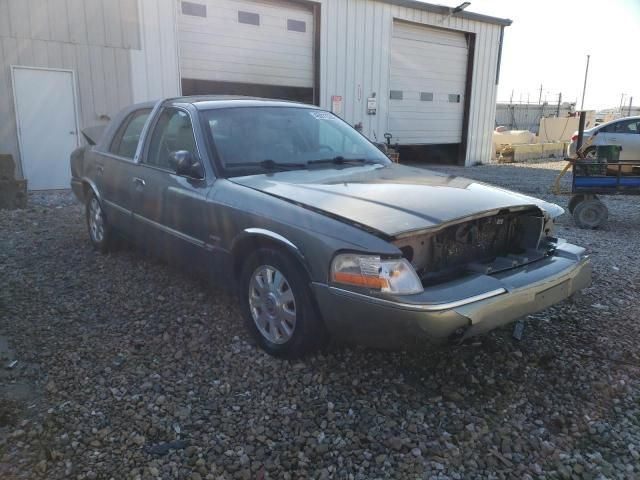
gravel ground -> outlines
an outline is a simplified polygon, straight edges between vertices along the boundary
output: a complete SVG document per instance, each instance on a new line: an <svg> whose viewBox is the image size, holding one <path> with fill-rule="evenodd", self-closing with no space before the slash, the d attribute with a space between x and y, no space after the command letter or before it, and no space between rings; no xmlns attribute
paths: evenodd
<svg viewBox="0 0 640 480"><path fill-rule="evenodd" d="M257 349L243 329L235 300L200 282L127 248L106 256L95 254L89 245L80 206L70 202L67 194L32 196L29 210L0 212L0 478L152 479L425 478L640 478L640 360L637 345L640 334L638 321L640 266L637 244L640 211L632 197L606 198L611 213L608 225L599 231L579 231L566 216L560 220L559 235L588 248L594 259L594 285L581 296L528 318L523 341L511 339L511 328L502 329L463 345L434 351L389 353L334 345L325 353L294 363L273 359ZM464 171L466 176L489 181L566 205L567 198L546 193L561 163L473 167ZM441 172L461 173L460 167L438 167Z"/></svg>

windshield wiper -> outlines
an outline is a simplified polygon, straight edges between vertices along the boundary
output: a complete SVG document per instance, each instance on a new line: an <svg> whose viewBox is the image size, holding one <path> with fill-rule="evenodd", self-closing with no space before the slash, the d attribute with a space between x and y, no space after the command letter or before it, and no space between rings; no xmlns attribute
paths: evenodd
<svg viewBox="0 0 640 480"><path fill-rule="evenodd" d="M327 159L313 160L306 163L311 166L313 165L332 164L338 165L353 164L374 164L378 162L363 158L346 158L342 156L337 156L332 158Z"/></svg>
<svg viewBox="0 0 640 480"><path fill-rule="evenodd" d="M305 163L286 162L284 163L275 162L275 161L271 159L267 159L258 163L259 166L267 170L271 171L280 169L281 170L293 170L307 167Z"/></svg>
<svg viewBox="0 0 640 480"><path fill-rule="evenodd" d="M299 169L308 167L306 163L282 163L276 162L271 159L266 159L259 162L251 162L233 163L226 166L229 167L259 167L265 170L270 171L276 171L280 170L282 171Z"/></svg>

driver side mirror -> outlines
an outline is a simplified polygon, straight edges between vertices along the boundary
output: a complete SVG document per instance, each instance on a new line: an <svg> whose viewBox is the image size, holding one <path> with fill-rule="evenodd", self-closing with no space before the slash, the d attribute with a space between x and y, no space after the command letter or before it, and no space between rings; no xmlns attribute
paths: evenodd
<svg viewBox="0 0 640 480"><path fill-rule="evenodd" d="M169 165L175 172L178 175L184 176L196 179L200 179L204 178L204 171L201 163L194 158L193 154L190 151L182 150L171 152L169 158Z"/></svg>

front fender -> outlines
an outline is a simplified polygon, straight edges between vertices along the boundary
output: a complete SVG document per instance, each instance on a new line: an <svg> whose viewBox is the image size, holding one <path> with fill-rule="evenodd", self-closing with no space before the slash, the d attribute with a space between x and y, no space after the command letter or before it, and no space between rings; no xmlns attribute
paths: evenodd
<svg viewBox="0 0 640 480"><path fill-rule="evenodd" d="M238 257L239 252L243 251L245 247L252 247L259 243L267 242L272 243L277 245L298 259L305 269L309 273L308 264L300 248L292 241L280 234L269 229L263 228L250 227L243 230L233 241L231 247L231 251L234 258Z"/></svg>

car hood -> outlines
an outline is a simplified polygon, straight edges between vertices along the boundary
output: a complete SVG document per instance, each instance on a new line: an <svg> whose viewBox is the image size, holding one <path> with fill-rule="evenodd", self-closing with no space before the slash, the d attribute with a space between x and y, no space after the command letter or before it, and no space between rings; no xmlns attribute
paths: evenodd
<svg viewBox="0 0 640 480"><path fill-rule="evenodd" d="M547 212L553 218L563 213L564 209L554 204L465 178L441 174L424 169L393 164L386 166L374 165L329 169L300 170L231 178L230 181L367 228L391 237L411 232L425 230L461 220L467 217L490 213L496 210L536 206Z"/></svg>

